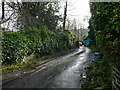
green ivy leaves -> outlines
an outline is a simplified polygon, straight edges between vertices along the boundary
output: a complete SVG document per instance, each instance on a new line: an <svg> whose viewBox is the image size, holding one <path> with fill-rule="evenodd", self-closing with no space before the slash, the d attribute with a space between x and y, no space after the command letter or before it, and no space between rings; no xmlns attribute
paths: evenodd
<svg viewBox="0 0 120 90"><path fill-rule="evenodd" d="M115 55L120 58L119 56L120 56L119 52L120 48L120 41L119 43L120 39L120 14L119 12L120 6L119 2L115 2L107 3L108 2L104 3L105 2L101 3L91 3L90 7L92 15L91 18L91 23L93 30L97 30L95 32L95 36L97 45L101 46L100 49L104 49L100 51L104 51L103 54L104 52L109 50L109 52L107 54L111 53L111 51L114 58L114 54Z"/></svg>

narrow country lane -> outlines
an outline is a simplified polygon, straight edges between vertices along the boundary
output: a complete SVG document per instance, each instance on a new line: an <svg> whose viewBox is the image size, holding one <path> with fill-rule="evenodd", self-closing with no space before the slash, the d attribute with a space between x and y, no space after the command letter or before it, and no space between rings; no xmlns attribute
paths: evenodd
<svg viewBox="0 0 120 90"><path fill-rule="evenodd" d="M45 88L47 87L48 88L79 88L82 86L80 85L84 83L84 78L87 76L85 70L84 70L86 66L88 63L86 61L88 60L88 56L90 55L88 55L90 51L90 49L86 48L82 49L85 51L81 54L80 55L71 57L74 62L70 63L69 67L65 70L63 71L58 75L54 78L50 79L52 80L50 81L42 87Z"/></svg>
<svg viewBox="0 0 120 90"><path fill-rule="evenodd" d="M89 62L89 57L90 49L86 47L80 47L79 49L74 52L70 53L70 54L59 57L47 63L42 65L40 69L37 69L34 73L26 74L8 83L4 85L3 84L3 88L80 88L82 83L84 83L84 81L87 75L86 74L85 70L84 70L87 66Z"/></svg>

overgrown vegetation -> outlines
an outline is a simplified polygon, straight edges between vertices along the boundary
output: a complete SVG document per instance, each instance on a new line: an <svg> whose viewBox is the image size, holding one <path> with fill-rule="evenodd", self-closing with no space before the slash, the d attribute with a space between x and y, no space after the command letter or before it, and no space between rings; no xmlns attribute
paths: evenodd
<svg viewBox="0 0 120 90"><path fill-rule="evenodd" d="M97 47L102 54L104 54L104 56L102 60L98 62L93 63L93 65L91 67L91 71L89 72L91 77L89 78L94 78L93 82L90 81L87 85L90 88L100 87L105 88L111 87L112 80L111 75L111 66L114 65L118 67L120 66L120 51L119 53L120 47L120 36L119 38L120 32L120 25L119 14L120 2L101 2L103 3L97 2L93 2L91 3L90 4L91 14L92 14L91 18L89 22L89 27L90 31L89 36L93 41L93 43L96 42L93 48L95 48ZM93 50L96 51L95 49Z"/></svg>
<svg viewBox="0 0 120 90"><path fill-rule="evenodd" d="M96 3L90 3L91 10L92 16L91 15L91 20L90 24L92 28L89 28L96 33L93 34L95 35L96 45L104 55L109 56L107 57L111 59L110 60L109 63L113 63L117 65L118 62L120 58L120 51L119 53L120 45L120 36L119 38L120 32L120 25L119 14L120 2L103 3L99 3L100 2Z"/></svg>
<svg viewBox="0 0 120 90"><path fill-rule="evenodd" d="M2 36L3 38L2 43L3 47L2 52L2 63L5 64L13 64L20 63L25 60L24 59L25 57L30 55L32 54L36 54L36 52L39 56L39 57L52 54L52 53L59 52L62 50L65 50L73 48L75 44L74 43L76 39L76 36L72 34L70 30L66 30L65 32L57 33L55 33L51 31L46 27L48 26L44 26L42 27L36 28L32 28L30 27L23 31L15 32L9 31L5 31L3 35Z"/></svg>
<svg viewBox="0 0 120 90"><path fill-rule="evenodd" d="M99 61L93 61L93 62L90 66L89 68L88 66L88 72L87 70L88 76L88 80L83 86L84 88L88 88L91 89L100 87L105 89L108 88L112 88L112 75L111 71L112 73L111 65L107 62L109 62L108 58L104 57L102 57L104 58Z"/></svg>

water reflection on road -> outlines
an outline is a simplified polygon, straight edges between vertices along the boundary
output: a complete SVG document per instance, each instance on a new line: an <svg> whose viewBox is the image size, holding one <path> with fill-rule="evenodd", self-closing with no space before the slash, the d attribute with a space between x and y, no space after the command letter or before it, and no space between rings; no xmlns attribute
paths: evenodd
<svg viewBox="0 0 120 90"><path fill-rule="evenodd" d="M85 69L84 69L87 65L88 64L88 60L90 49L86 47L81 47L75 51L71 53L70 54L55 58L56 59L49 60L49 62L42 64L38 67L37 68L35 72L26 74L24 76L24 74L10 81L3 85L4 88L80 88L82 83L84 83L86 76Z"/></svg>
<svg viewBox="0 0 120 90"><path fill-rule="evenodd" d="M85 63L88 59L90 50L89 48L85 48L83 47L79 49L78 52L76 52L72 54L68 55L62 58L64 58L72 56L71 58L75 59L74 60L67 69L63 71L58 75L51 80L53 82L51 82L44 86L44 87L51 88L80 88L80 86L83 82L84 84L83 77L84 76L86 76L86 73L84 72L84 68L86 65ZM79 55L74 55L77 53L82 51L83 49L84 51L83 53Z"/></svg>

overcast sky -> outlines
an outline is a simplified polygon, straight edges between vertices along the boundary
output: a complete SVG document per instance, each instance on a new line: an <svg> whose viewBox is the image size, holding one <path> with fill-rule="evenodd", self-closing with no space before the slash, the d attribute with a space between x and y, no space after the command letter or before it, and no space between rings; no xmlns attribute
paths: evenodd
<svg viewBox="0 0 120 90"><path fill-rule="evenodd" d="M84 19L87 15L89 17L92 15L90 13L89 0L68 0L68 13L67 11L68 16L66 16L72 20L75 18L77 21L78 26L80 26L82 24L83 27L87 28L88 26L88 21L86 20L85 22ZM62 7L60 11L62 14L63 16L64 12L64 7L65 3L62 3L61 7L62 5Z"/></svg>
<svg viewBox="0 0 120 90"><path fill-rule="evenodd" d="M67 16L67 18L68 18L72 20L75 18L77 21L77 26L80 27L81 25L85 28L89 27L88 26L88 21L86 20L85 22L84 19L86 16L90 17L91 16L90 11L89 4L89 0L68 0ZM65 2L67 0L59 0L63 2L59 5L63 8L60 9L60 13L63 15L64 14L64 10ZM0 15L1 17L1 12Z"/></svg>

